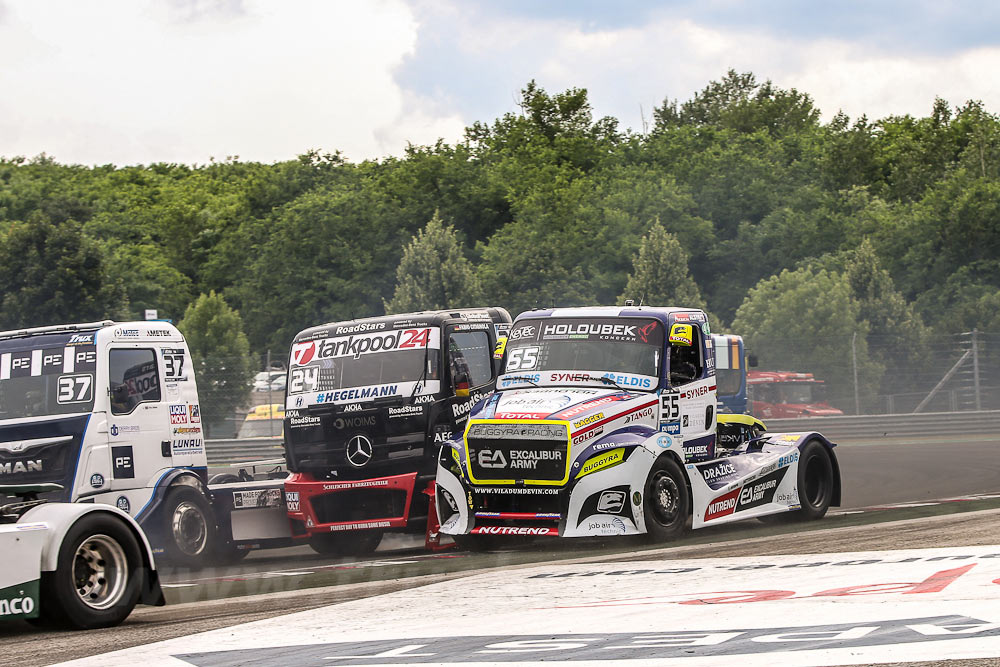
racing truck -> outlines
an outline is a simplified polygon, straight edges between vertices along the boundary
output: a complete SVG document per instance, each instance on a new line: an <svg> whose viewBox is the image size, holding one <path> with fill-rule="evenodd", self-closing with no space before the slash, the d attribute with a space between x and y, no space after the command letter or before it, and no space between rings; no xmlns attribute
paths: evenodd
<svg viewBox="0 0 1000 667"><path fill-rule="evenodd" d="M0 620L24 619L74 629L89 629L116 625L125 619L137 604L164 605L164 600L149 543L136 522L127 514L112 506L96 504L48 503L38 495L61 490L55 484L0 485L0 492L18 499L0 506L0 551L7 562L0 572Z"/></svg>
<svg viewBox="0 0 1000 667"><path fill-rule="evenodd" d="M825 384L811 373L783 371L750 371L747 378L747 383L750 394L751 413L756 416L766 418L794 418L844 415L843 411L830 405L824 398Z"/></svg>
<svg viewBox="0 0 1000 667"><path fill-rule="evenodd" d="M689 524L694 528L786 513L789 518L818 519L840 501L840 475L834 444L816 432L771 434L753 417L717 415L715 360L706 314L698 309L624 306L535 310L520 314L510 328L496 392L474 406L464 429L444 441L438 457L436 506L441 530L465 548L480 549L507 535L576 537L644 534L656 542L679 536Z"/></svg>
<svg viewBox="0 0 1000 667"><path fill-rule="evenodd" d="M0 332L0 504L13 502L12 488L40 485L36 499L56 503L83 503L114 507L137 522L157 552L179 566L194 567L241 558L249 548L292 544L280 480L239 480L233 475L229 484L209 484L199 401L190 353L182 334L171 324L160 321L125 322L102 321ZM38 512L54 511L45 505Z"/></svg>
<svg viewBox="0 0 1000 667"><path fill-rule="evenodd" d="M427 546L437 546L433 491L438 447L462 431L472 405L494 392L502 344L512 319L503 308L481 308L403 314L326 324L306 329L295 336L290 351L284 426L286 460L291 474L285 482L285 497L294 535L306 535L311 548L323 554L354 555L375 551L386 531L424 532Z"/></svg>

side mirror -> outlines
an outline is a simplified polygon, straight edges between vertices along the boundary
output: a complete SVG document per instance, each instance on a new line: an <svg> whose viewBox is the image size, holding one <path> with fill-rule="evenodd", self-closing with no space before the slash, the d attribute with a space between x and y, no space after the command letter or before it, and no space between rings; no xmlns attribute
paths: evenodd
<svg viewBox="0 0 1000 667"><path fill-rule="evenodd" d="M749 354L747 357L747 363L749 367L758 367L758 360L757 356L753 354Z"/></svg>

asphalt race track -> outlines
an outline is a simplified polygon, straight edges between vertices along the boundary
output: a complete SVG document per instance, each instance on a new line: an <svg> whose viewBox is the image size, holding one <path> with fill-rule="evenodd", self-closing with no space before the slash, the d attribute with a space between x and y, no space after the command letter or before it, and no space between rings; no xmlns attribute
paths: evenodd
<svg viewBox="0 0 1000 667"><path fill-rule="evenodd" d="M243 564L232 568L163 572L170 606L160 609L141 608L120 628L71 635L38 630L26 624L9 623L0 630L9 664L42 665L308 609L394 592L484 571L505 572L546 562L602 561L813 553L1000 544L1000 499L987 496L1000 493L1000 435L926 440L842 442L837 451L842 471L844 506L825 519L811 524L768 526L752 521L694 532L670 549L651 550L640 543L621 540L554 540L492 554L424 553L416 537L392 536L373 557L352 562L320 556L305 547L252 554ZM986 497L958 502L927 502L982 495Z"/></svg>

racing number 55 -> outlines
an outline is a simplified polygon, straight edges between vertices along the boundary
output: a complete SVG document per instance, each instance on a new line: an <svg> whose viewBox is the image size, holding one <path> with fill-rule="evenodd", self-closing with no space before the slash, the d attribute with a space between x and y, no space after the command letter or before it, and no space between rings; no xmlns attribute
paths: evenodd
<svg viewBox="0 0 1000 667"><path fill-rule="evenodd" d="M679 403L678 405L679 394L675 392L670 392L672 393L663 394L661 398L661 419L676 421L679 417Z"/></svg>
<svg viewBox="0 0 1000 667"><path fill-rule="evenodd" d="M511 350L506 367L506 371L526 370L534 368L537 362L538 347L520 347Z"/></svg>

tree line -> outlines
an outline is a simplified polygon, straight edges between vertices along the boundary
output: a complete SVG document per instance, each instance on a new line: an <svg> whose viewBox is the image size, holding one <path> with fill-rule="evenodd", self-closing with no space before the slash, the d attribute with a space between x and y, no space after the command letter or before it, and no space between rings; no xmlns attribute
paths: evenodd
<svg viewBox="0 0 1000 667"><path fill-rule="evenodd" d="M318 323L423 308L487 304L507 307L513 314L535 307L619 303L626 297L657 305L695 305L710 311L714 330L731 330L748 338L765 365L819 364L835 384L848 383L843 361L859 357L864 392L887 391L892 368L925 355L936 334L1000 328L1000 119L974 100L954 109L942 99L930 100L928 117L849 118L841 112L825 123L809 94L758 80L753 74L730 71L685 101L665 99L645 133L621 129L615 118L595 118L585 89L551 93L530 81L521 92L518 111L468 126L461 142L407 147L402 157L351 163L338 154L309 153L274 165L229 159L204 165L67 166L47 157L0 159L0 328L139 316L149 307L178 322L200 301L233 310L249 351L285 351L296 331ZM788 343L829 340L822 350Z"/></svg>

